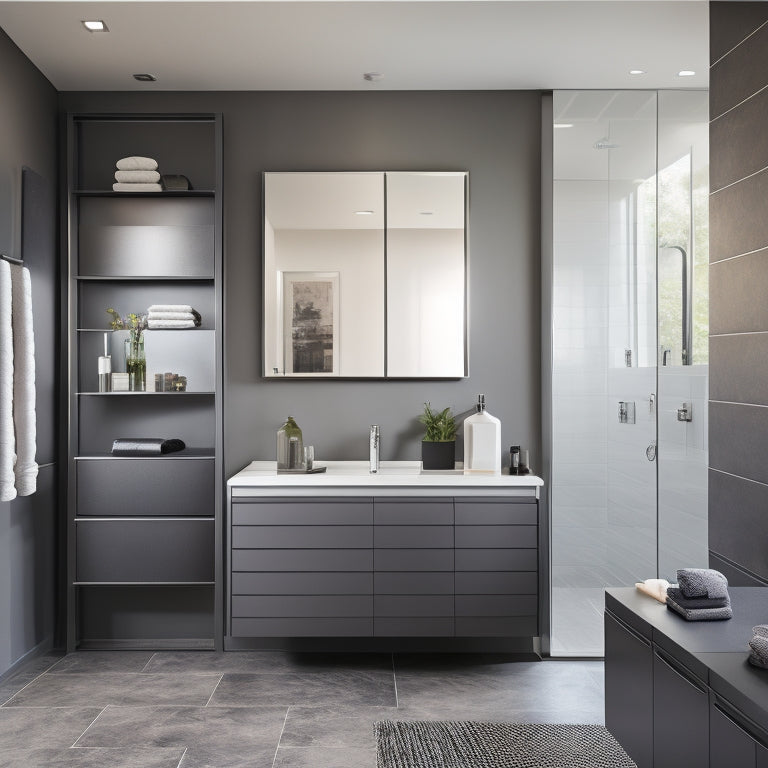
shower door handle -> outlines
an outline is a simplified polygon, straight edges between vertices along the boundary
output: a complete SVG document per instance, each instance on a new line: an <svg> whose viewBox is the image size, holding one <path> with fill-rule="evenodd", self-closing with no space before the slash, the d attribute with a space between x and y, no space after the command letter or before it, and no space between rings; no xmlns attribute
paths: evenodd
<svg viewBox="0 0 768 768"><path fill-rule="evenodd" d="M654 439L649 445L646 450L646 456L648 460L652 462L656 460L657 450L657 445Z"/></svg>

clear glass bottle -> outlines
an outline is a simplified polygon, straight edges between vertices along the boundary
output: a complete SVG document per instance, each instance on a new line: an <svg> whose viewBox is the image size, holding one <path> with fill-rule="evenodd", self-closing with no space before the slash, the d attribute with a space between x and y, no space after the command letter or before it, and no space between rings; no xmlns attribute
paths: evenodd
<svg viewBox="0 0 768 768"><path fill-rule="evenodd" d="M277 432L277 470L297 470L302 468L303 464L303 439L302 432L292 416L288 416L286 421Z"/></svg>

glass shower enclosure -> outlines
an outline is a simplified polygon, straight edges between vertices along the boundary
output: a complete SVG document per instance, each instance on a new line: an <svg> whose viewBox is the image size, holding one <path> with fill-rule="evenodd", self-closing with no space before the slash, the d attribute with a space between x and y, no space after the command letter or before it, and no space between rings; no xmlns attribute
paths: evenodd
<svg viewBox="0 0 768 768"><path fill-rule="evenodd" d="M545 382L551 385L545 399L545 464L549 475L551 614L549 651L552 656L603 656L603 589L659 576L674 582L676 568L707 566L708 232L708 99L705 91L555 91L551 103L552 144L551 239L551 257L544 270Z"/></svg>

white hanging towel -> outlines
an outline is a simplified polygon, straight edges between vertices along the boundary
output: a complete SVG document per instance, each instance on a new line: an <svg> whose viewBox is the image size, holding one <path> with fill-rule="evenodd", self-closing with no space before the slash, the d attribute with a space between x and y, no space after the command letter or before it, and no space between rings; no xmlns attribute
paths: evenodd
<svg viewBox="0 0 768 768"><path fill-rule="evenodd" d="M12 304L12 292L10 264L0 258L0 502L10 501L16 497L14 469L15 459L15 442L13 418L13 367Z"/></svg>
<svg viewBox="0 0 768 768"><path fill-rule="evenodd" d="M36 404L34 342L32 308L31 280L29 270L19 265L10 265L12 292L13 360L13 414L16 442L16 459L14 469L16 490L19 496L27 496L35 493L38 468L36 461Z"/></svg>

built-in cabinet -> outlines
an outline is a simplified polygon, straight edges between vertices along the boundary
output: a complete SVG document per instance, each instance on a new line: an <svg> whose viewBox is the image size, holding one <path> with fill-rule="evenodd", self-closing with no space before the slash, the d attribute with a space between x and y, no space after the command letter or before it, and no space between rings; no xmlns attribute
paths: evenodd
<svg viewBox="0 0 768 768"><path fill-rule="evenodd" d="M235 493L230 504L229 626L232 637L358 636L363 637L532 637L538 635L538 504L534 497L491 497L484 498L409 496L238 497Z"/></svg>
<svg viewBox="0 0 768 768"><path fill-rule="evenodd" d="M105 115L75 114L68 117L68 177L66 221L68 270L64 282L66 321L63 338L68 376L66 409L69 464L65 481L68 504L67 531L67 648L131 646L222 647L223 607L215 586L221 583L222 473L221 210L221 118L217 115ZM200 328L144 331L148 391L99 391L98 358L104 354L105 336L113 372L125 372L125 331L111 331L107 309L115 309L119 315L142 314L153 304L190 304L202 315ZM186 191L112 192L116 160L132 154L156 159L160 174L184 174L192 187ZM181 438L187 447L184 451L155 457L118 457L110 454L114 438ZM154 391L154 374L169 372L187 376L186 391Z"/></svg>

